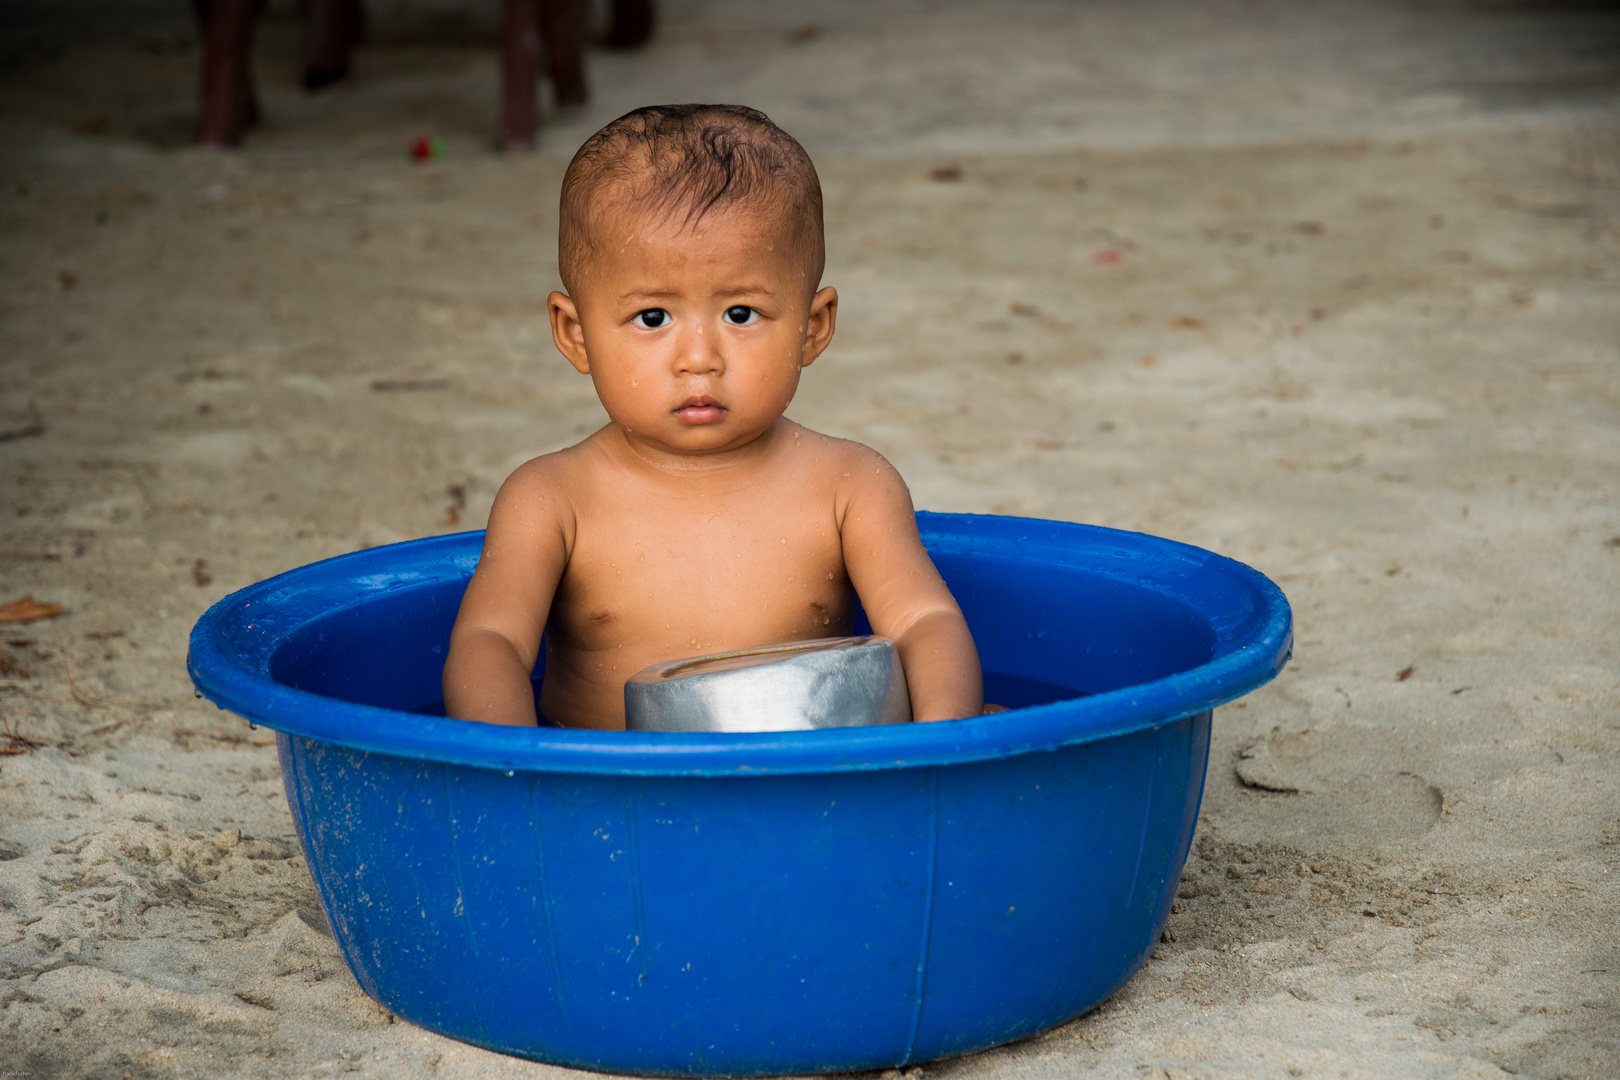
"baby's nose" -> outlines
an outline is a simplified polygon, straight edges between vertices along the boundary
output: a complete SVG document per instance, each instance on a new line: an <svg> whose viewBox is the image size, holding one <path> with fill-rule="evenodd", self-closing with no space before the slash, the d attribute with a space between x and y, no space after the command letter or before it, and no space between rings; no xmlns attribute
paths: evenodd
<svg viewBox="0 0 1620 1080"><path fill-rule="evenodd" d="M704 333L702 326L698 325L693 333L687 337L678 356L678 372L689 374L719 374L724 372L724 359L720 352L718 335Z"/></svg>

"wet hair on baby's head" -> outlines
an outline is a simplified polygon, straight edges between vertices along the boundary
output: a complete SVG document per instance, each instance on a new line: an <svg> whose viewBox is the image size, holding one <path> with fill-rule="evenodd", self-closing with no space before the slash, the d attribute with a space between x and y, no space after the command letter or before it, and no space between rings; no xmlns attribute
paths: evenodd
<svg viewBox="0 0 1620 1080"><path fill-rule="evenodd" d="M758 110L738 105L683 104L642 107L612 121L586 141L573 158L562 184L559 229L559 266L564 286L573 292L592 249L597 215L607 206L629 204L695 228L709 213L741 207L779 214L808 263L810 288L817 287L825 264L821 190L815 168L799 143Z"/></svg>

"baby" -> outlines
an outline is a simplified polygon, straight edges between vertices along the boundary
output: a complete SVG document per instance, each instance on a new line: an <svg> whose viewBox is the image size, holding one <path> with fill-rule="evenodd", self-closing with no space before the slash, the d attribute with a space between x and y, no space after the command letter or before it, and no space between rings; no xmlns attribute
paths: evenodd
<svg viewBox="0 0 1620 1080"><path fill-rule="evenodd" d="M576 154L563 180L559 241L560 291L548 297L553 340L572 366L590 377L611 422L573 447L531 460L508 477L493 503L481 557L456 620L442 682L448 716L491 723L623 729L625 680L655 662L850 632L858 595L875 633L895 640L918 722L979 715L983 690L978 656L962 614L920 542L909 492L895 469L871 448L806 429L783 416L805 368L826 349L834 333L838 294L819 282L825 263L821 192L816 171L801 145L757 110L722 104L639 108L597 132ZM547 650L538 718L529 680L542 640Z"/></svg>

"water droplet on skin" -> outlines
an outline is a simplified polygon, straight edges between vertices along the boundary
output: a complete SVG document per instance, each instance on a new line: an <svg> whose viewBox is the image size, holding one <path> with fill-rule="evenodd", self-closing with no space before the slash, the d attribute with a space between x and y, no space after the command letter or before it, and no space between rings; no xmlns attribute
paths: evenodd
<svg viewBox="0 0 1620 1080"><path fill-rule="evenodd" d="M832 572L828 572L827 577L828 580L834 580L834 575Z"/></svg>
<svg viewBox="0 0 1620 1080"><path fill-rule="evenodd" d="M785 537L781 537L779 542L785 545L787 541Z"/></svg>
<svg viewBox="0 0 1620 1080"><path fill-rule="evenodd" d="M823 624L824 626L830 624L830 616L826 616L828 617L824 617Z"/></svg>

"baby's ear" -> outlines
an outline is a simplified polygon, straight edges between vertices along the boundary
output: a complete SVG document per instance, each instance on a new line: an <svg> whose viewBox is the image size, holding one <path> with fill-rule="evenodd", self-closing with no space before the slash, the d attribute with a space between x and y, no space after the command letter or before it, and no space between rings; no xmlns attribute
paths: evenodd
<svg viewBox="0 0 1620 1080"><path fill-rule="evenodd" d="M554 343L571 365L582 374L590 374L588 358L584 342L583 328L574 300L563 292L551 292L548 297L548 309Z"/></svg>
<svg viewBox="0 0 1620 1080"><path fill-rule="evenodd" d="M813 296L807 319L803 356L800 366L809 366L830 344L835 329L838 299L836 291L833 287L824 287Z"/></svg>

